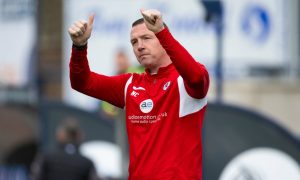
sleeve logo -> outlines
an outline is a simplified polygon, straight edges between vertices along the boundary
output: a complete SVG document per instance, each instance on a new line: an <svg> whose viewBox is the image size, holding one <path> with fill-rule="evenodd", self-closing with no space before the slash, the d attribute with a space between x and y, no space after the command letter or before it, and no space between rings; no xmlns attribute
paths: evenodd
<svg viewBox="0 0 300 180"><path fill-rule="evenodd" d="M152 100L151 99L147 99L143 101L140 103L140 110L144 113L148 113L153 109L154 105Z"/></svg>

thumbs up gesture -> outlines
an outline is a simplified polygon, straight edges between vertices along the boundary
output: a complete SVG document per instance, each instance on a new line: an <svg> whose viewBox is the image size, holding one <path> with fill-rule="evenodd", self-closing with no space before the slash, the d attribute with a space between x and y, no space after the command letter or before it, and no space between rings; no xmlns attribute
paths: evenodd
<svg viewBox="0 0 300 180"><path fill-rule="evenodd" d="M78 46L82 46L86 45L89 38L90 38L93 27L94 17L95 16L94 14L89 16L89 20L88 22L84 20L80 20L75 22L68 30L68 32L74 45Z"/></svg>
<svg viewBox="0 0 300 180"><path fill-rule="evenodd" d="M144 21L146 25L149 30L155 33L157 33L164 29L164 27L161 13L157 10L153 9L145 10L141 9L140 11L144 19Z"/></svg>

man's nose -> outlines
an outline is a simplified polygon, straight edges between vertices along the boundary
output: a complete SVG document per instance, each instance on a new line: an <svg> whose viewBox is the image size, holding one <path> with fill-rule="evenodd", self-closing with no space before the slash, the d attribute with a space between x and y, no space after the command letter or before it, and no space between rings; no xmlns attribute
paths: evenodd
<svg viewBox="0 0 300 180"><path fill-rule="evenodd" d="M142 51L145 47L144 48L144 44L142 40L139 40L138 43L138 51Z"/></svg>

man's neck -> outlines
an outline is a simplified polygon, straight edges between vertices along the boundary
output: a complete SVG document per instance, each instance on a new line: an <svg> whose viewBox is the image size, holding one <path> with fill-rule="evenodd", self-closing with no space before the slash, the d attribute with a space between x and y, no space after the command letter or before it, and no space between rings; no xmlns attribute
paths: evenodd
<svg viewBox="0 0 300 180"><path fill-rule="evenodd" d="M166 67L171 64L171 60L169 63L166 63L159 66L155 68L149 69L150 74L153 75L157 74L160 68L165 67Z"/></svg>
<svg viewBox="0 0 300 180"><path fill-rule="evenodd" d="M168 55L167 57L165 57L164 61L158 66L157 67L149 68L149 71L151 75L154 75L158 73L158 71L161 67L165 67L171 64L172 62L170 58L169 57Z"/></svg>

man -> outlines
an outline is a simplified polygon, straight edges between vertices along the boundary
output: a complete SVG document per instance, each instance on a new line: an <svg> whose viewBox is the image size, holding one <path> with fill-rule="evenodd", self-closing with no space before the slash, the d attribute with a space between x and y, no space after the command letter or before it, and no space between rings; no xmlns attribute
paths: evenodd
<svg viewBox="0 0 300 180"><path fill-rule="evenodd" d="M58 148L56 151L50 152L43 155L39 155L33 163L32 168L31 180L87 180L99 180L94 166L91 160L81 155L78 150L80 143L82 139L82 132L79 127L78 123L73 119L68 119L63 122L57 129L56 133L56 137Z"/></svg>
<svg viewBox="0 0 300 180"><path fill-rule="evenodd" d="M73 43L70 65L70 78L72 87L78 91L108 102L126 110L126 122L130 153L129 180L186 180L202 180L202 155L201 130L207 102L206 96L209 85L209 76L205 67L197 62L193 58L173 37L164 23L160 12L156 10L141 10L142 18L133 23L130 35L131 42L134 53L139 63L145 67L145 74L125 74L111 77L91 72L88 65L87 56L87 42L92 32L94 16L89 16L89 22L78 21L68 30Z"/></svg>

